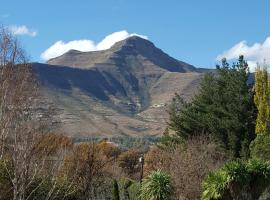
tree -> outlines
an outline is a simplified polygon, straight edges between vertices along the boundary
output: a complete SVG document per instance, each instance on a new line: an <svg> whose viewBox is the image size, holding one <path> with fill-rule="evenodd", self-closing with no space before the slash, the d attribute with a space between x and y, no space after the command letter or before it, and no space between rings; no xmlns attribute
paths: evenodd
<svg viewBox="0 0 270 200"><path fill-rule="evenodd" d="M120 200L119 191L119 189L118 184L116 179L114 179L113 182L113 187L112 196L112 200Z"/></svg>
<svg viewBox="0 0 270 200"><path fill-rule="evenodd" d="M168 149L152 148L150 150L145 157L145 174L149 174L154 170L160 169L169 173L171 177L171 181L174 189L174 199L200 199L202 191L201 185L205 177L210 171L215 170L219 168L223 165L227 158L223 149L218 145L204 136L190 138L184 143L178 144L173 147Z"/></svg>
<svg viewBox="0 0 270 200"><path fill-rule="evenodd" d="M64 163L62 167L62 171L63 177L67 176L68 180L69 180L77 185L79 193L80 193L79 198L86 199L103 199L102 195L107 195L108 191L111 191L111 180L110 178L111 174L107 173L106 168L109 164L110 166L114 158L108 159L100 150L99 144L95 143L80 143L82 144L75 145L72 150L71 153L66 156ZM108 185L108 188L105 187Z"/></svg>
<svg viewBox="0 0 270 200"><path fill-rule="evenodd" d="M176 95L172 103L170 110L169 128L175 132L171 137L173 141L181 141L193 136L204 135L209 136L222 145L229 152L232 157L249 157L249 144L254 139L255 125L255 108L253 104L253 94L251 88L247 83L248 75L249 75L246 61L244 60L243 56L240 56L237 63L231 66L227 63L225 59L222 62L222 66L217 66L216 74L210 73L206 74L201 83L200 89L190 102L183 101L179 95Z"/></svg>
<svg viewBox="0 0 270 200"><path fill-rule="evenodd" d="M270 167L269 163L258 160L254 160L246 161L237 160L226 163L222 168L214 172L210 172L206 178L203 183L203 187L202 200L257 200L262 194L265 190L270 184Z"/></svg>
<svg viewBox="0 0 270 200"><path fill-rule="evenodd" d="M258 159L260 159L264 161L269 161L270 159L270 135L268 134L258 134L255 139L255 140L252 141L250 145L251 158Z"/></svg>
<svg viewBox="0 0 270 200"><path fill-rule="evenodd" d="M111 143L107 141L103 141L98 144L98 147L103 154L109 159L112 158L116 158L120 155L121 151L117 146L112 143Z"/></svg>
<svg viewBox="0 0 270 200"><path fill-rule="evenodd" d="M252 158L259 159L261 159L265 161L270 159L270 150L269 146L270 140L270 80L267 68L267 66L262 67L261 68L259 64L256 69L255 76L255 82L254 89L255 93L254 98L254 102L257 108L258 112L256 122L256 133L257 135L255 139L250 145L250 149Z"/></svg>
<svg viewBox="0 0 270 200"><path fill-rule="evenodd" d="M58 168L58 162L47 162L52 155L48 150L48 145L44 146L40 145L47 134L52 130L53 126L52 119L55 111L52 105L45 101L40 91L38 82L35 77L31 66L28 62L26 54L15 37L7 29L1 26L0 31L0 159L6 169L9 180L12 186L10 190L12 191L12 199L17 200L22 200L29 199L32 192L28 189L36 190L32 186L37 177L42 176L46 178L55 173ZM46 174L43 171L51 169L50 173ZM58 151L62 144L58 144ZM52 186L51 190L55 189Z"/></svg>
<svg viewBox="0 0 270 200"><path fill-rule="evenodd" d="M126 173L129 175L133 175L140 171L139 162L139 158L140 158L142 153L139 151L134 149L130 149L130 150L123 152L118 158L119 165L124 171Z"/></svg>
<svg viewBox="0 0 270 200"><path fill-rule="evenodd" d="M255 84L254 88L255 92L254 101L258 111L257 119L256 120L256 133L259 134L263 134L270 130L270 79L268 73L266 64L262 69L259 65L256 69L255 76Z"/></svg>
<svg viewBox="0 0 270 200"><path fill-rule="evenodd" d="M141 198L144 200L149 200L147 199L156 200L167 200L171 199L173 193L172 184L171 186L170 176L166 173L160 170L159 170L151 172L144 180L143 180L141 188Z"/></svg>

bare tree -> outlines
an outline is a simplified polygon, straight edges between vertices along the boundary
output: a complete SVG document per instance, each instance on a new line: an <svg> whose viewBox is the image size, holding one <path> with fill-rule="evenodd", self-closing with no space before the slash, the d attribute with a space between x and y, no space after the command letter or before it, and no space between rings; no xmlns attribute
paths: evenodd
<svg viewBox="0 0 270 200"><path fill-rule="evenodd" d="M1 26L0 31L0 158L6 162L6 167L12 184L13 196L13 200L24 200L28 199L27 192L29 188L37 176L41 175L47 165L48 158L52 156L48 148L49 147L39 146L50 129L51 123L50 115L54 112L48 105L44 108L42 96L39 92L39 86L32 71L32 67L27 61L27 57L24 51L20 46L16 38L7 29ZM56 170L59 166L59 162L55 167L51 167L51 170Z"/></svg>

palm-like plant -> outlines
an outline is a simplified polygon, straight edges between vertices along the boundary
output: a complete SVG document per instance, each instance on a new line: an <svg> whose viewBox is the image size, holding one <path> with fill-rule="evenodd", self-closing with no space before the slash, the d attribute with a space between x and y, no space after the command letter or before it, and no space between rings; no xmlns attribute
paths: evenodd
<svg viewBox="0 0 270 200"><path fill-rule="evenodd" d="M238 199L258 199L265 189L270 186L270 163L258 160L249 160L248 162L239 160L237 161L232 161L227 163L220 169L214 172L210 172L206 178L203 183L203 187L202 200L212 200L219 199L217 200Z"/></svg>
<svg viewBox="0 0 270 200"><path fill-rule="evenodd" d="M170 179L170 176L166 173L160 170L156 170L158 171L154 171L148 176L143 180L141 188L141 199L144 200L170 200L172 196L173 191Z"/></svg>

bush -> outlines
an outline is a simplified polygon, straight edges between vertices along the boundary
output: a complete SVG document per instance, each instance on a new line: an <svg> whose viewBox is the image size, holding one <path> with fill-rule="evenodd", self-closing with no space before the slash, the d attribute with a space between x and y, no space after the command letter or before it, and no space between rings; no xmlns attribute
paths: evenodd
<svg viewBox="0 0 270 200"><path fill-rule="evenodd" d="M10 170L9 163L8 161L4 160L0 160L0 196L1 194L0 199L3 200L8 200L13 198L12 189L12 183L10 177L8 173L8 170Z"/></svg>
<svg viewBox="0 0 270 200"><path fill-rule="evenodd" d="M250 146L251 157L255 159L261 159L267 161L265 160L270 160L270 135L268 134L258 134L255 140L253 141L252 142Z"/></svg>
<svg viewBox="0 0 270 200"><path fill-rule="evenodd" d="M166 173L160 170L159 170L151 172L144 180L143 180L141 188L141 198L144 200L167 200L171 199L173 191L171 183L171 179L169 175Z"/></svg>
<svg viewBox="0 0 270 200"><path fill-rule="evenodd" d="M203 183L203 187L202 200L212 200L216 199L221 200L233 199L242 200L250 199L255 200L259 198L265 190L270 184L270 164L259 160L255 160L245 161L237 160L239 161L232 161L227 163L220 169L214 172L210 172L206 178Z"/></svg>
<svg viewBox="0 0 270 200"><path fill-rule="evenodd" d="M135 181L128 178L123 177L119 180L118 184L119 182L120 198L120 199L124 199L137 200L139 195L140 195L140 183Z"/></svg>
<svg viewBox="0 0 270 200"><path fill-rule="evenodd" d="M140 151L133 149L131 149L127 151L122 153L118 158L119 164L119 166L123 169L125 173L129 175L133 175L139 172L140 167L139 164L139 157L140 157L142 153Z"/></svg>
<svg viewBox="0 0 270 200"><path fill-rule="evenodd" d="M175 148L167 150L167 149L152 148L145 156L145 174L148 174L150 171L159 169L159 168L167 172L171 175L172 182L174 189L174 193L175 199L199 199L201 195L202 190L201 185L203 180L211 170L215 170L223 165L226 159L227 159L224 152L224 149L221 148L216 144L208 139L201 137L195 137L188 140L184 143L180 145L175 146Z"/></svg>

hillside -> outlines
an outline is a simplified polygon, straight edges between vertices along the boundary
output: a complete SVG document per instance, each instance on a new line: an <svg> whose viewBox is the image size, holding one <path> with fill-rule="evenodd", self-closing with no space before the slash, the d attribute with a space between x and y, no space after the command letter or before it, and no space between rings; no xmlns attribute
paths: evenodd
<svg viewBox="0 0 270 200"><path fill-rule="evenodd" d="M35 63L33 66L43 87L45 94L59 108L59 114L62 124L62 131L71 136L79 137L90 136L117 136L128 135L133 136L154 135L158 135L162 134L166 124L167 115L166 111L169 103L176 92L182 94L186 98L190 98L196 91L203 75L204 71L197 69L193 66L175 59L171 57L158 48L151 42L139 37L134 36L119 42L107 50L92 52L81 52L72 50L59 57L49 60L47 64Z"/></svg>

